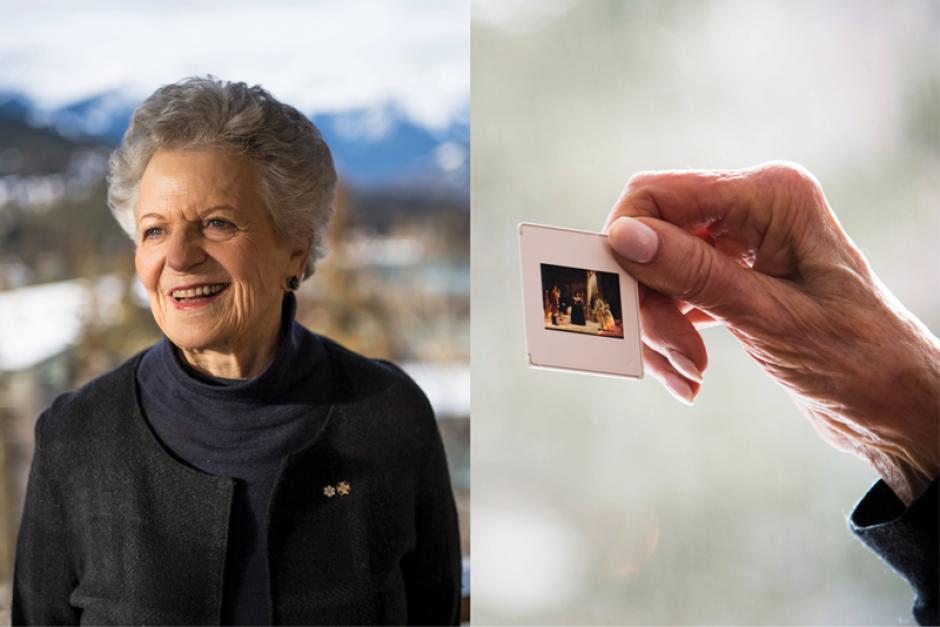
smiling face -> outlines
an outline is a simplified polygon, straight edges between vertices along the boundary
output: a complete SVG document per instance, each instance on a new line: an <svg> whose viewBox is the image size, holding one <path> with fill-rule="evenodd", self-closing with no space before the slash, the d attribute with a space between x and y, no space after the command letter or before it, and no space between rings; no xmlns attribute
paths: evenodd
<svg viewBox="0 0 940 627"><path fill-rule="evenodd" d="M138 275L147 290L153 316L164 334L180 348L228 353L266 349L256 345L277 335L283 294L290 276L300 276L306 262L307 250L294 250L276 234L274 224L259 195L255 165L246 157L209 150L160 150L152 157L140 182L137 211L137 246L135 263Z"/></svg>

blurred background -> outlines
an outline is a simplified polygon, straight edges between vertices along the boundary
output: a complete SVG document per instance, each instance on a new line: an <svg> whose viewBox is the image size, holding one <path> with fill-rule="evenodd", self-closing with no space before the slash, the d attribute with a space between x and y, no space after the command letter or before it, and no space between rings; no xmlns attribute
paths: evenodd
<svg viewBox="0 0 940 627"><path fill-rule="evenodd" d="M0 30L0 624L7 624L14 545L31 457L35 419L56 395L86 383L161 337L134 272L132 243L113 220L106 205L106 159L123 135L133 109L157 87L190 75L211 73L223 79L262 84L279 99L302 110L319 126L332 150L341 179L328 239L330 252L299 290L299 322L366 355L390 359L402 365L429 395L444 438L461 521L466 571L469 567L469 9L466 0L317 2L68 2L14 3L2 0Z"/></svg>
<svg viewBox="0 0 940 627"><path fill-rule="evenodd" d="M935 332L940 331L937 242L940 231L938 68L938 5L936 1L550 0L531 2L472 0L472 365L474 522L474 621L490 624L909 624L912 594L906 584L854 539L846 525L846 516L876 478L867 465L824 444L788 398L721 328L704 332L711 360L696 407L681 406L654 380L631 381L531 370L526 367L516 224L523 220L598 231L630 174L648 169L747 167L773 158L797 161L816 173L843 225L896 296Z"/></svg>

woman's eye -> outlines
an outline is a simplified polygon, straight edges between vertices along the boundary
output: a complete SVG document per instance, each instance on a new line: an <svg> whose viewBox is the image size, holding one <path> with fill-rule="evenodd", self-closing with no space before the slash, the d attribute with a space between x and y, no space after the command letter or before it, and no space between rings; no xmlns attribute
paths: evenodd
<svg viewBox="0 0 940 627"><path fill-rule="evenodd" d="M148 239L148 238L160 235L163 231L162 227L150 227L145 229L143 233L143 239Z"/></svg>
<svg viewBox="0 0 940 627"><path fill-rule="evenodd" d="M215 218L207 221L207 226L214 230L230 230L234 228L233 224L227 221L222 219Z"/></svg>

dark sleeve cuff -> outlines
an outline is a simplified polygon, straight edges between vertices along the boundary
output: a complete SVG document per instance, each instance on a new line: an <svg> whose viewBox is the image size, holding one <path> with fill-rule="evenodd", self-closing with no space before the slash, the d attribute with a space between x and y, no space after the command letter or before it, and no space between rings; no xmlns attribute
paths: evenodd
<svg viewBox="0 0 940 627"><path fill-rule="evenodd" d="M920 625L938 625L938 570L938 536L940 529L938 522L938 481L936 477L926 491L907 508L884 482L879 480L860 501L850 516L849 523L852 532L870 549L878 555L910 583L916 594L913 610L914 617Z"/></svg>

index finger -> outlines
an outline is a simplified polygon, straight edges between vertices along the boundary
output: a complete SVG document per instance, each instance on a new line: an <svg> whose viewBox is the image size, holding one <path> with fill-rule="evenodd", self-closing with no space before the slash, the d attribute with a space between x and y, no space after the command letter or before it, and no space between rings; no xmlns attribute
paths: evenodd
<svg viewBox="0 0 940 627"><path fill-rule="evenodd" d="M728 170L684 170L644 172L631 177L607 218L603 229L605 233L618 217L652 217L669 222L703 238L724 253L751 267L762 248L771 262L763 271L778 276L792 271L795 256L790 249L799 239L790 236L793 225L805 220L805 216L814 214L820 201L821 187L808 171L798 165L784 162L772 162L744 169Z"/></svg>

